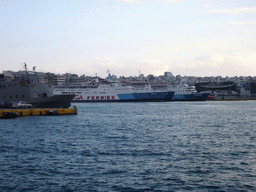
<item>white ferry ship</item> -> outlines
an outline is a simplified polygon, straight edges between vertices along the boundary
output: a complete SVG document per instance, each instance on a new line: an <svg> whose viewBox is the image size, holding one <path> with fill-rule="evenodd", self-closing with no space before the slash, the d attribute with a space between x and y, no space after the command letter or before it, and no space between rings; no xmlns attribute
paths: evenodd
<svg viewBox="0 0 256 192"><path fill-rule="evenodd" d="M210 93L203 93L197 92L196 88L197 87L188 85L186 82L181 81L179 84L174 84L170 85L166 84L153 84L152 86L154 90L163 90L174 91L175 93L173 98L172 101L205 101L207 98L209 94Z"/></svg>
<svg viewBox="0 0 256 192"><path fill-rule="evenodd" d="M135 89L131 86L127 86L118 82L103 81L98 83L89 84L77 87L57 87L53 88L54 95L73 94L75 95L73 102L115 102L119 101L124 102L133 102L164 101L171 101L174 95L174 91L152 91L150 85L148 84L142 89Z"/></svg>
<svg viewBox="0 0 256 192"><path fill-rule="evenodd" d="M210 93L198 93L195 87L196 86L190 86L187 84L182 83L180 84L175 86L169 87L171 88L167 89L175 92L174 96L173 101L205 101L209 94Z"/></svg>

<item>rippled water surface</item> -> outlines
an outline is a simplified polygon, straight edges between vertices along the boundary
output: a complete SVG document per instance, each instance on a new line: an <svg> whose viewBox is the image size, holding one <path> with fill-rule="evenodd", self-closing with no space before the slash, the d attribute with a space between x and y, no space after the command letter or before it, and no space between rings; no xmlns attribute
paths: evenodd
<svg viewBox="0 0 256 192"><path fill-rule="evenodd" d="M219 102L182 102L150 103L87 103L75 104L78 108L78 115L64 116L43 116L25 117L9 120L0 119L0 191L256 191L256 101L249 101Z"/></svg>

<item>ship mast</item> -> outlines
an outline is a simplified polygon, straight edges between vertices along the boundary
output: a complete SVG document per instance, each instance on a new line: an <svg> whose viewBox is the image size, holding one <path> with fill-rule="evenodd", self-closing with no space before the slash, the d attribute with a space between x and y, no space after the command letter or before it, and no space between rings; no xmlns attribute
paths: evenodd
<svg viewBox="0 0 256 192"><path fill-rule="evenodd" d="M25 61L23 64L23 66L25 70L26 72L27 70L27 65Z"/></svg>

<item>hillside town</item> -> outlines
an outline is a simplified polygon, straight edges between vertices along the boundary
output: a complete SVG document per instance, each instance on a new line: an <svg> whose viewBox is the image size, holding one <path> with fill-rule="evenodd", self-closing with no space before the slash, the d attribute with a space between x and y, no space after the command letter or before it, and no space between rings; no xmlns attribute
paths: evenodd
<svg viewBox="0 0 256 192"><path fill-rule="evenodd" d="M73 74L69 73L63 74L58 74L47 72L35 72L38 76L49 84L56 88L71 88L88 87L88 85L94 85L99 84L105 81L115 81L127 85L134 87L140 87L145 85L145 83L150 84L153 90L165 90L171 87L194 86L197 92L208 92L216 97L223 98L237 99L240 98L256 98L256 76L253 77L249 76L222 77L220 76L203 77L174 75L170 72L164 72L164 74L159 76L155 76L152 74L145 76L141 73L137 76L128 76L130 77L111 75L108 71L108 75L106 78L98 77L97 75L93 76L89 76ZM15 79L19 77L19 72L9 71L3 71L3 74L7 80ZM35 71L35 67L33 70Z"/></svg>

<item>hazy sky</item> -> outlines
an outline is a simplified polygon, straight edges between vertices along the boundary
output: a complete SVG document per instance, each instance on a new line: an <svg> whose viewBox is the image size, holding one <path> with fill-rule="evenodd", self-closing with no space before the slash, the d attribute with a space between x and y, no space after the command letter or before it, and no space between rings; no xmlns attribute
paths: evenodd
<svg viewBox="0 0 256 192"><path fill-rule="evenodd" d="M73 73L89 75L96 75L106 77L108 68L112 74L119 76L138 76L139 72L144 74L163 75L165 71L171 71L174 75L191 76L256 76L256 2L252 0L35 0L1 0L0 13L0 72L4 70L12 70L17 71L21 69L21 63L26 62L29 68L36 66L37 71L60 73Z"/></svg>

